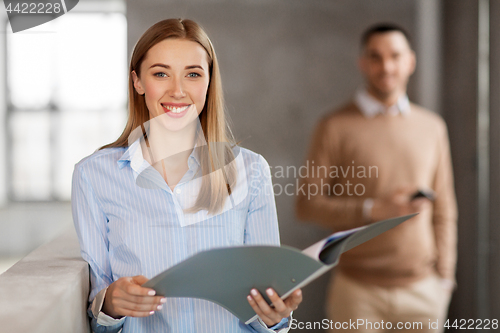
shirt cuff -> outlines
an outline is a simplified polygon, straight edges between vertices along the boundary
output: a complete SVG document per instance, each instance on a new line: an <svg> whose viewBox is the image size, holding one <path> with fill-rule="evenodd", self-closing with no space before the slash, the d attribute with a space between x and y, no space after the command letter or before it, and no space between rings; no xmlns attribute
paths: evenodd
<svg viewBox="0 0 500 333"><path fill-rule="evenodd" d="M282 320L278 323L275 325L271 327L268 328L275 331L277 331L283 328L288 328L288 325L289 321L288 316L287 318L282 318Z"/></svg>
<svg viewBox="0 0 500 333"><path fill-rule="evenodd" d="M289 325L292 319L292 317L293 311L288 318L283 318L280 322L275 325L271 327L269 327L264 323L260 317L257 317L257 320L254 321L249 324L254 330L255 332L262 333L284 333L288 332L290 328Z"/></svg>
<svg viewBox="0 0 500 333"><path fill-rule="evenodd" d="M363 217L365 221L370 221L371 219L371 214L374 203L374 201L372 198L368 198L364 200L363 205L362 211Z"/></svg>
<svg viewBox="0 0 500 333"><path fill-rule="evenodd" d="M98 325L107 326L113 326L121 323L125 320L125 316L119 319L116 319L108 315L101 311L104 302L105 296L107 290L107 286L99 292L94 299L92 303L91 309L92 313L96 319Z"/></svg>

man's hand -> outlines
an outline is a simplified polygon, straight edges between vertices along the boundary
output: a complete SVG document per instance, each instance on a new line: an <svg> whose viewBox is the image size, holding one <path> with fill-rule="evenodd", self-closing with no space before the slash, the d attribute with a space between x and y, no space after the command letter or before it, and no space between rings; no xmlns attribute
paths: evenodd
<svg viewBox="0 0 500 333"><path fill-rule="evenodd" d="M140 286L149 280L145 277L141 275L140 276L128 277L123 277L112 283L107 289L103 306L102 311L113 318L118 319L124 316L139 317L144 317L152 315L156 311L162 309L162 304L166 302L166 299L160 296L154 296L156 292L152 289L142 287Z"/></svg>
<svg viewBox="0 0 500 333"><path fill-rule="evenodd" d="M302 302L302 293L299 288L283 301L275 291L271 287L265 291L275 308L271 307L256 289L252 289L250 294L247 298L249 303L255 311L268 327L272 327L278 323L284 318L289 317L292 311L297 309L299 304Z"/></svg>
<svg viewBox="0 0 500 333"><path fill-rule="evenodd" d="M431 203L426 197L417 198L412 200L412 195L416 192L417 188L403 188L396 191L389 196L378 199L374 199L374 202L371 213L371 221L378 221L399 216L412 214L419 212L427 208Z"/></svg>

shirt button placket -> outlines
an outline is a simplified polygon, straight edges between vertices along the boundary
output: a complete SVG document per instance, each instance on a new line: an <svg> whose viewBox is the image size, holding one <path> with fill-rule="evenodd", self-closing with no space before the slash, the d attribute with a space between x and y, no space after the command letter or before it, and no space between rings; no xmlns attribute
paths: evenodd
<svg viewBox="0 0 500 333"><path fill-rule="evenodd" d="M184 225L184 215L181 204L180 194L182 193L182 189L177 185L174 190L175 195L173 197L174 203L175 201L176 209L179 221L181 225Z"/></svg>

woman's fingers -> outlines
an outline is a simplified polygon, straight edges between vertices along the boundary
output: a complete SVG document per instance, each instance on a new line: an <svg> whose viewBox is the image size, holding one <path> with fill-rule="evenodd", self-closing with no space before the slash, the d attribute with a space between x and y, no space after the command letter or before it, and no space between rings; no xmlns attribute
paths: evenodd
<svg viewBox="0 0 500 333"><path fill-rule="evenodd" d="M148 280L145 276L141 275L136 275L138 276L134 276L130 278L134 281L133 282L139 285L141 285L147 282Z"/></svg>
<svg viewBox="0 0 500 333"><path fill-rule="evenodd" d="M156 311L161 310L166 300L164 297L159 296L155 296L155 291L149 288L145 288L141 286L148 280L144 276L122 277L110 285L106 294L103 307L103 311L115 318L124 316L143 317L151 315Z"/></svg>
<svg viewBox="0 0 500 333"><path fill-rule="evenodd" d="M126 300L130 302L141 303L159 303L162 297L160 296L155 296L155 291L151 289L142 287L134 283L133 278L123 278L116 281L116 285L111 292L113 297L122 299Z"/></svg>
<svg viewBox="0 0 500 333"><path fill-rule="evenodd" d="M131 295L142 296L154 296L156 293L153 289L147 288L142 287L141 285L148 281L147 280L144 276L135 276L133 277L128 277L124 278L123 282L123 286L122 289L127 293Z"/></svg>
<svg viewBox="0 0 500 333"><path fill-rule="evenodd" d="M281 318L284 318L289 316L292 310L287 307L287 306L274 290L271 288L266 289L266 293L270 299L274 307L274 310L279 314Z"/></svg>
<svg viewBox="0 0 500 333"><path fill-rule="evenodd" d="M249 295L248 299L249 303L255 311L264 322L269 327L274 325L280 322L282 318L288 317L293 309L288 308L287 306L275 291L271 288L266 290L266 293L273 304L272 308L256 289L251 289L251 296Z"/></svg>
<svg viewBox="0 0 500 333"><path fill-rule="evenodd" d="M120 299L116 301L116 305L121 308L124 309L131 311L144 312L148 313L152 311L158 311L162 309L163 307L163 303L159 304L155 303L141 303L131 302L121 299Z"/></svg>
<svg viewBox="0 0 500 333"><path fill-rule="evenodd" d="M249 303L258 316L262 319L269 328L277 323L282 319L272 318L274 314L272 309L265 300L256 289L252 289L250 294L247 298Z"/></svg>
<svg viewBox="0 0 500 333"><path fill-rule="evenodd" d="M142 304L156 304L158 305L162 303L161 299L165 299L161 296L153 296L155 297L149 296L136 296L125 293L119 293L121 294L114 296L118 299L121 299L128 302Z"/></svg>
<svg viewBox="0 0 500 333"><path fill-rule="evenodd" d="M164 297L160 296L134 296L120 290L117 290L114 295L113 295L116 300L121 300L128 303L141 304L148 306L165 304L166 300Z"/></svg>
<svg viewBox="0 0 500 333"><path fill-rule="evenodd" d="M274 306L270 306L262 296L256 289L252 289L250 294L247 298L249 303L260 318L270 327L280 322L282 318L289 317L292 311L297 309L299 304L302 302L302 293L300 289L294 291L284 302L279 296L271 287L265 291Z"/></svg>
<svg viewBox="0 0 500 333"><path fill-rule="evenodd" d="M284 302L287 306L287 307L291 309L292 311L297 309L299 305L302 301L302 294L301 289L298 289L292 293Z"/></svg>

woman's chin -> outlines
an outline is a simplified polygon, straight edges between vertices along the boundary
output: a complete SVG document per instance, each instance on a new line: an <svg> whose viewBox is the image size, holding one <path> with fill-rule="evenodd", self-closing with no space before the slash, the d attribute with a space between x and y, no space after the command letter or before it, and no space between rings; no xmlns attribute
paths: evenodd
<svg viewBox="0 0 500 333"><path fill-rule="evenodd" d="M167 119L161 119L164 120L160 122L162 128L169 132L181 133L184 131L188 131L194 127L192 126L196 126L196 122L194 120L188 121L188 119L183 119L183 121L170 121Z"/></svg>
<svg viewBox="0 0 500 333"><path fill-rule="evenodd" d="M166 114L161 115L157 116L150 120L153 124L154 123L161 126L154 126L157 127L162 128L170 132L180 132L184 130L188 130L192 128L199 121L197 116L195 115L188 114L181 118L173 118Z"/></svg>

